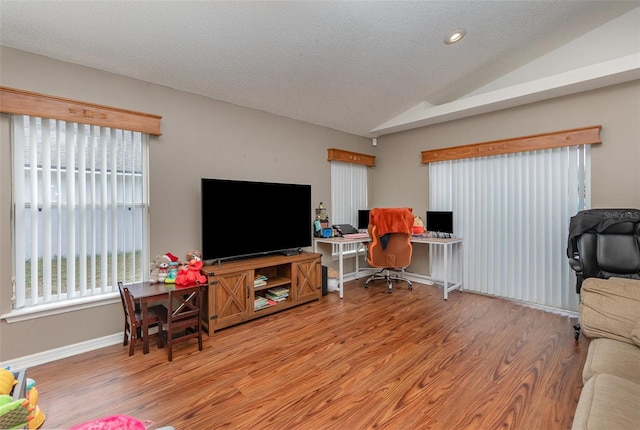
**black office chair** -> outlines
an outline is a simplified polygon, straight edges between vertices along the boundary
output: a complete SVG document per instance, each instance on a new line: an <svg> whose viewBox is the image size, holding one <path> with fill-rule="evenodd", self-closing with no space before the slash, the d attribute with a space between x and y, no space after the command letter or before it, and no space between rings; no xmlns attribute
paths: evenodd
<svg viewBox="0 0 640 430"><path fill-rule="evenodd" d="M567 253L570 266L577 274L576 291L579 295L583 280L592 277L606 279L613 277L640 279L640 209L592 209L580 212L570 219ZM580 331L580 324L574 326L576 341L579 337Z"/></svg>

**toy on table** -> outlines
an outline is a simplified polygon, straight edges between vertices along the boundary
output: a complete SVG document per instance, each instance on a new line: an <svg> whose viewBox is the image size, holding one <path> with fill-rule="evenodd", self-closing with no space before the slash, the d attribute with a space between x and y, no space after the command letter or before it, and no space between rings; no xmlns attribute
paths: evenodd
<svg viewBox="0 0 640 430"><path fill-rule="evenodd" d="M180 267L177 274L176 283L181 285L190 286L206 283L207 279L206 276L202 275L200 271L203 265L200 251L194 249L187 253L187 264Z"/></svg>
<svg viewBox="0 0 640 430"><path fill-rule="evenodd" d="M178 267L171 267L168 272L164 282L168 284L175 284L178 273Z"/></svg>
<svg viewBox="0 0 640 430"><path fill-rule="evenodd" d="M418 235L422 234L425 232L425 228L424 223L420 216L415 216L413 225L412 229L412 233Z"/></svg>
<svg viewBox="0 0 640 430"><path fill-rule="evenodd" d="M150 266L151 268L149 282L154 283L161 282L159 283L165 282L170 273L172 267L177 267L179 263L177 257L169 252L162 255L159 255L155 257L154 261L152 261Z"/></svg>

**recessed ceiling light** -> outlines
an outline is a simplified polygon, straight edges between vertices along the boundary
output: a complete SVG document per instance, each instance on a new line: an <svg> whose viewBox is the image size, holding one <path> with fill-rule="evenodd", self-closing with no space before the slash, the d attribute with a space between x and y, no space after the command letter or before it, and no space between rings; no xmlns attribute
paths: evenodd
<svg viewBox="0 0 640 430"><path fill-rule="evenodd" d="M455 43L459 41L465 36L466 32L466 30L462 28L453 31L448 34L444 40L445 44L451 44Z"/></svg>

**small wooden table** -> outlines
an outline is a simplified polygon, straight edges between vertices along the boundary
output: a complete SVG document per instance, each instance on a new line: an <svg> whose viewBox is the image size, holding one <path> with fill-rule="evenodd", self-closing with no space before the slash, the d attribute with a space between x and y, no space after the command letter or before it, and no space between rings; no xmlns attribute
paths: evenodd
<svg viewBox="0 0 640 430"><path fill-rule="evenodd" d="M139 303L141 310L142 316L143 352L145 354L149 353L148 318L148 303L167 299L170 291L182 288L188 288L193 286L175 284L141 282L126 285L133 296L135 303ZM205 284L201 284L200 286L205 286Z"/></svg>

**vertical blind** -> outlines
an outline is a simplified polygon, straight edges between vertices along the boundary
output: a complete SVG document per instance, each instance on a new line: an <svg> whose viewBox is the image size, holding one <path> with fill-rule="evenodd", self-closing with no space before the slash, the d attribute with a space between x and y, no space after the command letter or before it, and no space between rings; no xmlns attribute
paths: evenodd
<svg viewBox="0 0 640 430"><path fill-rule="evenodd" d="M19 308L112 292L118 280L128 282L141 281L147 270L147 231L148 197L147 165L148 135L144 133L29 116L12 115L14 276L15 280L15 308Z"/></svg>
<svg viewBox="0 0 640 430"><path fill-rule="evenodd" d="M463 238L462 254L453 257L463 259L463 276L465 289L491 295L513 299L540 306L570 311L578 311L578 297L575 291L575 276L569 268L566 255L569 219L579 211L589 207L589 169L589 144L511 154L429 163L429 210L454 211L454 234ZM441 254L432 255L434 271L439 276ZM454 260L453 267L459 262Z"/></svg>
<svg viewBox="0 0 640 430"><path fill-rule="evenodd" d="M331 217L330 224L350 224L357 227L358 210L368 208L368 191L367 166L359 164L335 161L331 161ZM343 249L347 252L356 250L357 244L345 245ZM333 245L333 254L337 254L337 245Z"/></svg>

